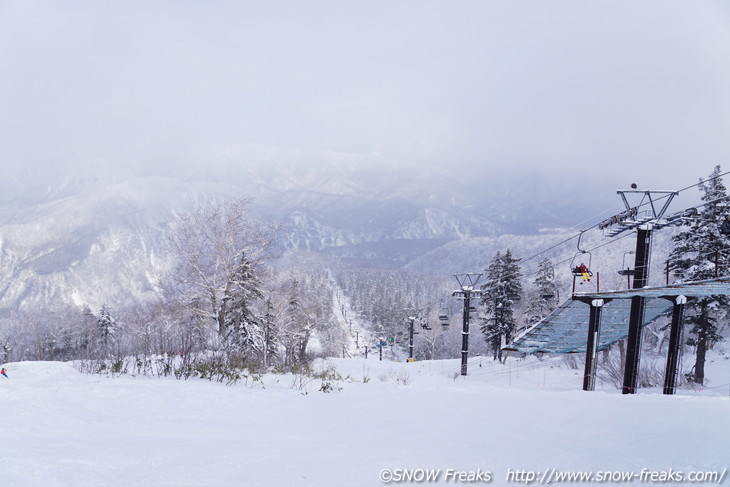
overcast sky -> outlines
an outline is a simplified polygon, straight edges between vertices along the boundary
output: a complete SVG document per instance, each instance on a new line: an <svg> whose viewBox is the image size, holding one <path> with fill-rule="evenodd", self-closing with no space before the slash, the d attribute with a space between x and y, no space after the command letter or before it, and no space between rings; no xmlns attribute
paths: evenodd
<svg viewBox="0 0 730 487"><path fill-rule="evenodd" d="M535 2L511 0L449 1L151 1L0 0L0 162L3 168L93 169L110 164L139 169L179 170L227 157L242 161L280 154L310 162L319 154L338 153L391 165L434 165L516 171L524 167L549 167L591 180L624 180L672 189L691 184L720 164L730 170L730 2L673 0L565 1Z"/></svg>

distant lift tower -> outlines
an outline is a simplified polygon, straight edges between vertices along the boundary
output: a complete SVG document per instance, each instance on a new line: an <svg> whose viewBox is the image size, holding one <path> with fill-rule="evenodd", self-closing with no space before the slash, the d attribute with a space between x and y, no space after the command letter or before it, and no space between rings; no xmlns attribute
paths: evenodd
<svg viewBox="0 0 730 487"><path fill-rule="evenodd" d="M627 231L637 230L633 289L641 289L648 285L652 236L652 231L671 225L681 224L687 215L683 212L665 218L665 213L671 202L678 192L664 191L637 190L636 185L632 183L632 190L617 190L625 205L626 210L600 223L598 227L608 236L615 237ZM640 296L631 297L626 361L622 391L623 395L636 393L637 386L641 344L641 327L644 321L645 298ZM642 200L635 206L630 206L627 195L635 199L640 195ZM661 207L656 204L662 199L666 199Z"/></svg>
<svg viewBox="0 0 730 487"><path fill-rule="evenodd" d="M475 288L483 275L480 273L467 273L465 274L454 274L460 288L452 293L453 296L464 299L463 314L462 345L461 356L462 354L461 365L461 376L467 376L467 368L469 336L470 313L477 309L471 305L471 296L481 296L483 291Z"/></svg>
<svg viewBox="0 0 730 487"><path fill-rule="evenodd" d="M404 309L409 326L409 363L414 357L414 326L417 320L425 323L419 315L419 311L415 308L410 308ZM423 323L421 327L424 327Z"/></svg>

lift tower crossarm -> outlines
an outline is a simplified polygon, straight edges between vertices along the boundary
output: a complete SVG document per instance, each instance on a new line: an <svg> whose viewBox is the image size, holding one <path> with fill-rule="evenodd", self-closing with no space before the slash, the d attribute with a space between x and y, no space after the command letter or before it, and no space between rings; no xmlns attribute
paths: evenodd
<svg viewBox="0 0 730 487"><path fill-rule="evenodd" d="M632 230L641 226L645 228L652 226L658 228L674 223L666 220L664 216L674 197L679 193L675 191L639 190L617 190L625 206L626 210L598 224L599 229L607 230L606 236L614 237L626 231ZM638 194L643 195L639 204L632 207L628 202L627 194ZM650 206L650 211L645 211L639 216L639 208L646 204ZM656 195L660 195L666 200L659 210L657 204L660 198L656 198Z"/></svg>
<svg viewBox="0 0 730 487"><path fill-rule="evenodd" d="M615 192L622 196L621 197L627 210L631 210L631 206L626 198L626 193L644 194L644 198L641 199L641 203L637 204L637 208L643 204L645 198L649 203L653 216L656 219L662 218L669 207L672 201L679 193L678 191L664 191L648 190L642 191L638 190L624 190L620 189ZM657 214L655 203L656 200L651 196L655 194L665 195L664 196L667 200L664 204Z"/></svg>
<svg viewBox="0 0 730 487"><path fill-rule="evenodd" d="M645 194L637 208L643 204L645 198L648 201L652 209L653 218L658 219L662 218L674 197L679 193L676 191L645 190L617 190L617 192L621 197L625 205L627 211L631 211L632 209L626 197L626 193L641 194ZM667 200L658 213L656 212L655 200L651 195L656 194L664 195Z"/></svg>

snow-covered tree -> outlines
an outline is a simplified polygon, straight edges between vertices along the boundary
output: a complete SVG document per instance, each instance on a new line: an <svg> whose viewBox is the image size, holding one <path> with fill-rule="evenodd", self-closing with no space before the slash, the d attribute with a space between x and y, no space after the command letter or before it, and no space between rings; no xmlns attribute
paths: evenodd
<svg viewBox="0 0 730 487"><path fill-rule="evenodd" d="M720 176L720 166L716 166L714 170L707 180L701 180L699 186L704 204L695 221L689 228L673 236L674 246L669 258L669 268L678 278L689 281L701 280L730 275L730 240L719 232L719 226L729 214L730 206L728 201L725 187ZM688 302L685 322L691 326L688 344L696 347L696 357L692 379L697 383L704 382L704 368L706 352L721 338L718 332L718 320L723 318L730 300L727 295L698 298Z"/></svg>
<svg viewBox="0 0 730 487"><path fill-rule="evenodd" d="M165 287L171 299L179 302L203 323L215 330L220 345L227 346L233 343L243 346L250 346L257 340L256 335L260 335L253 312L252 302L262 297L259 278L265 253L273 238L273 232L250 219L247 214L248 202L245 198L231 201L213 203L198 207L180 216L168 240L177 263L170 274Z"/></svg>
<svg viewBox="0 0 730 487"><path fill-rule="evenodd" d="M345 339L343 328L336 326L337 322L333 314L335 306L328 279L328 274L322 269L316 268L298 272L288 285L285 318L280 338L287 351L288 365L304 364L308 361L309 353L322 353L332 356L339 356L342 352L342 348Z"/></svg>
<svg viewBox="0 0 730 487"><path fill-rule="evenodd" d="M110 308L106 305L103 305L99 313L97 320L97 325L99 336L100 345L103 351L107 352L116 336L117 332L117 323L115 319L111 314Z"/></svg>
<svg viewBox="0 0 730 487"><path fill-rule="evenodd" d="M240 257L239 264L234 268L224 292L220 312L223 316L223 337L225 341L229 342L245 355L252 351L263 356L265 355L264 349L266 346L262 322L256 315L253 307L254 301L264 298L260 288L261 283L258 275L254 272L252 264L243 253Z"/></svg>
<svg viewBox="0 0 730 487"><path fill-rule="evenodd" d="M265 368L271 364L271 358L276 355L276 345L278 337L278 332L276 316L273 304L271 298L267 298L264 304L264 312L261 321L261 329L263 341L262 345L262 363Z"/></svg>
<svg viewBox="0 0 730 487"><path fill-rule="evenodd" d="M514 258L509 248L504 254L497 252L485 271L487 275L487 282L481 286L483 292L481 303L485 311L481 324L481 329L487 342L491 346L495 359L502 359L501 348L503 341L508 342L512 339L516 326L515 312L517 303L521 300L522 292L522 286L521 282L522 276L518 263L520 259Z"/></svg>
<svg viewBox="0 0 730 487"><path fill-rule="evenodd" d="M312 332L311 323L306 319L304 308L302 301L302 293L299 280L295 278L288 284L288 288L284 291L286 298L283 320L280 339L284 348L284 365L288 367L304 362L306 357L306 345Z"/></svg>
<svg viewBox="0 0 730 487"><path fill-rule="evenodd" d="M551 259L545 258L538 264L538 268L536 276L533 282L534 290L531 294L531 297L526 309L527 319L530 324L538 322L555 309L557 305L557 297L558 291L555 280L554 268Z"/></svg>
<svg viewBox="0 0 730 487"><path fill-rule="evenodd" d="M98 340L97 339L98 320L91 309L88 305L84 305L80 311L81 315L78 319L79 337L79 347L78 347L82 357L89 359L97 351L95 345Z"/></svg>

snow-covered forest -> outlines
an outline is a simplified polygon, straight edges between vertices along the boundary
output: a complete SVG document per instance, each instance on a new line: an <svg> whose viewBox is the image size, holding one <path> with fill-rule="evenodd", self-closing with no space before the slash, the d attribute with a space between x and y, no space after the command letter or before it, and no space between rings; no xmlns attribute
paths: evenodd
<svg viewBox="0 0 730 487"><path fill-rule="evenodd" d="M147 271L152 284L145 299L119 305L104 304L98 309L66 303L11 311L0 320L0 341L5 362L36 360L84 360L86 370L144 373L185 378L198 376L233 383L248 372L288 371L307 366L315 359L330 357L361 357L387 347L386 359L401 360L409 356L409 316L416 317L413 350L415 360L453 359L461 356L462 301L452 295L458 283L443 267L438 274L430 266L419 271L414 264L402 269L357 267L342 259L278 246L277 239L283 228L252 218L249 200L236 198L207 201L179 214L165 229L161 249L165 264ZM482 246L480 253L457 248L480 273L481 298L473 304L470 352L476 356L489 356L494 361L523 360L524 356L501 352L517 334L552 312L582 282L569 270L586 260L595 273L591 287L614 290L630 287L631 282L616 271L633 264L630 239L609 241L596 232L581 232L560 246L547 246L545 238L497 238ZM656 242L652 260L653 285L728 274L727 238L719 232L719 222L726 213L725 193L719 165L699 190L706 205L683 227L671 227ZM728 328L724 304L709 300L689 315L680 384L706 383L703 367L708 352L724 354ZM661 366L668 340L667 316L644 328L644 370L640 373L643 387L659 386L663 380ZM626 347L622 341L603 353L599 370L606 383L619 387ZM564 367L580 367L581 357L565 356ZM511 244L490 254L488 248L507 243ZM559 263L552 259L568 255ZM560 235L549 235L553 243Z"/></svg>
<svg viewBox="0 0 730 487"><path fill-rule="evenodd" d="M730 4L722 1L644 0L516 2L510 0L307 2L0 0L0 295L0 487L183 486L374 486L392 484L727 484L730 387L730 240L730 63Z"/></svg>

